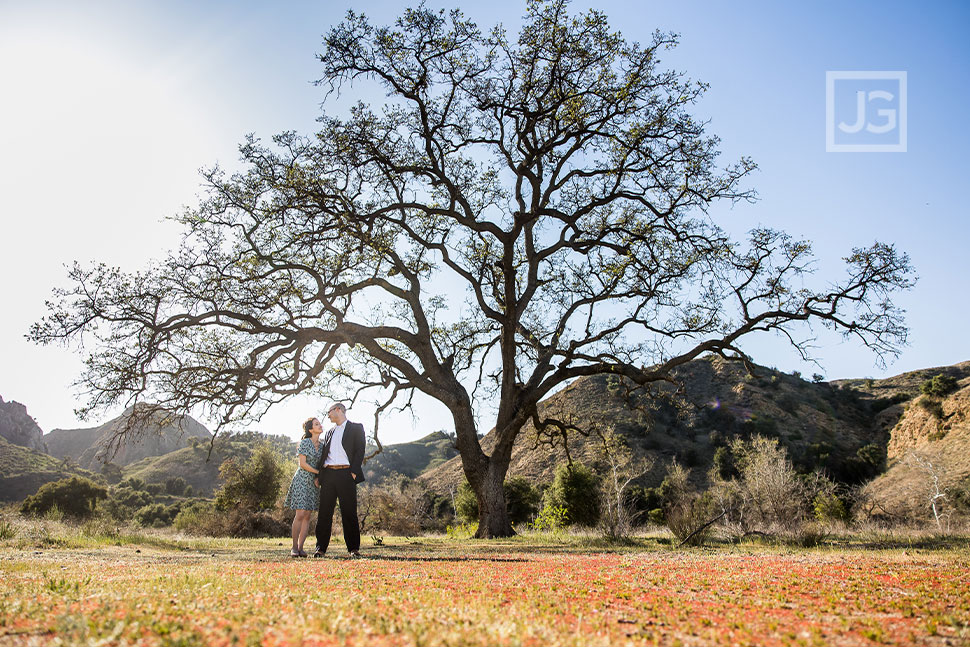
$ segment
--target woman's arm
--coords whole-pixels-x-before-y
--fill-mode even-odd
[[[308,464],[306,459],[306,455],[302,454],[299,454],[299,467],[313,474],[319,474],[319,471]]]

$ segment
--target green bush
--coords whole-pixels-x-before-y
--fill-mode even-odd
[[[821,493],[813,500],[813,511],[816,519],[823,522],[842,521],[848,520],[849,516],[847,508],[844,502],[836,495],[832,493]]]
[[[918,402],[919,406],[936,418],[941,420],[943,417],[942,402],[934,396],[925,396],[920,398]]]
[[[147,486],[146,482],[142,479],[134,477],[130,477],[122,481],[118,484],[121,487],[125,487],[129,488],[133,490],[143,491],[147,491]]]
[[[532,530],[539,532],[557,532],[563,529],[567,524],[567,511],[561,506],[547,504],[542,509],[531,525]]]
[[[97,504],[98,500],[106,498],[108,494],[107,489],[88,479],[80,477],[71,478],[45,484],[35,494],[28,497],[21,506],[21,512],[26,515],[37,516],[43,515],[55,508],[68,517],[83,518],[92,515]]]
[[[184,478],[180,476],[172,477],[165,480],[164,489],[167,494],[178,496],[184,495],[188,485]]]
[[[856,455],[865,467],[868,473],[867,476],[871,478],[882,472],[886,468],[887,454],[886,446],[874,443],[870,443],[858,449]]]
[[[710,527],[705,525],[710,519],[714,503],[709,495],[697,492],[690,484],[688,471],[674,461],[668,468],[667,474],[660,487],[660,493],[663,500],[663,519],[667,526],[678,539],[691,545],[698,545],[704,542],[710,532]],[[651,513],[651,520],[656,519],[657,515]]]
[[[568,522],[573,525],[594,526],[598,523],[601,511],[600,506],[599,479],[590,469],[575,462],[571,467],[565,463],[557,467],[552,485],[547,490],[544,500],[544,505],[560,506],[565,509]]]
[[[119,483],[122,479],[123,473],[121,467],[111,462],[107,462],[101,467],[101,472],[108,484],[113,485]]]
[[[957,381],[954,377],[943,374],[938,374],[921,384],[920,389],[921,393],[934,397],[943,397],[957,389]]]
[[[160,503],[153,503],[140,508],[134,515],[135,520],[141,525],[147,527],[161,527],[171,525],[178,514],[181,506],[177,503],[167,506]]]
[[[221,514],[216,509],[213,503],[208,501],[195,501],[183,506],[173,520],[173,524],[176,529],[182,532],[201,535],[210,534],[213,522]]]
[[[224,481],[222,486],[216,493],[216,504],[218,508],[225,511],[239,508],[250,511],[266,510],[273,507],[279,496],[285,473],[281,456],[267,442],[259,442],[247,462],[241,463],[234,458],[227,459],[220,467],[220,475]]]

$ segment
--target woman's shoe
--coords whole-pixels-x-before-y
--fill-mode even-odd
[[[300,554],[300,551],[293,549],[290,554],[291,557],[296,558],[303,556],[305,556]]]
[[[301,549],[297,552],[299,553],[299,557],[304,558],[308,557],[308,554],[304,551]]]

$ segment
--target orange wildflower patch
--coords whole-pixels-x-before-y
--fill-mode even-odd
[[[197,645],[281,647],[500,645],[516,646],[601,645],[914,645],[957,644],[970,638],[970,582],[967,556],[939,554],[923,558],[880,553],[748,555],[669,551],[634,554],[484,554],[471,548],[467,555],[431,549],[405,555],[374,548],[365,560],[295,560],[196,556],[171,559],[156,555],[8,555],[0,563],[0,644],[86,643],[104,645]]]

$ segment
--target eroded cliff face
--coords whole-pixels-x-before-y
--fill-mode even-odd
[[[958,384],[959,389],[942,398],[929,398],[921,395],[902,406],[891,407],[898,410],[895,424],[891,428],[887,450],[889,466],[888,470],[866,486],[869,503],[875,513],[902,520],[922,521],[933,527],[931,499],[934,494],[943,493],[947,496],[938,503],[938,508],[947,516],[953,511],[954,497],[968,486],[970,479],[970,378],[964,378]]]
[[[897,405],[891,409],[897,409],[900,415],[891,429],[887,452],[890,461],[901,459],[912,451],[932,448],[933,443],[940,443],[948,437],[954,439],[967,436],[970,431],[970,381],[965,380],[959,384],[961,388],[941,399],[922,396],[908,403],[905,409]]]
[[[0,436],[11,443],[46,453],[46,446],[43,440],[43,432],[36,422],[27,412],[26,408],[23,404],[14,401],[6,402],[0,396]]]

